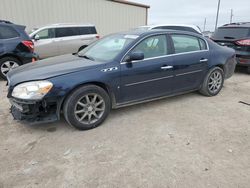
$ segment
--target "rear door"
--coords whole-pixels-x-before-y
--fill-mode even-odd
[[[174,92],[183,92],[189,90],[197,89],[203,81],[206,71],[208,67],[208,63],[210,58],[209,56],[209,52],[207,44],[205,40],[201,38],[195,36],[184,34],[171,34],[171,36],[174,52],[173,56],[174,78],[174,89],[173,87]]]
[[[79,27],[59,27],[55,29],[56,38],[55,40],[59,47],[59,53],[60,55],[72,53],[77,52],[79,48]]]
[[[138,44],[128,53],[135,52],[139,51],[144,53],[144,59],[139,61],[135,61],[131,63],[125,63],[125,62],[121,64],[121,96],[122,102],[126,102],[142,100],[159,96],[171,94],[172,92],[172,87],[173,75],[172,64],[173,66],[172,56],[168,56],[169,52],[169,48],[166,35],[162,34],[148,37],[144,39]]]

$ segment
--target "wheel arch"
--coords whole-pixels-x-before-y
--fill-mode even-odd
[[[111,101],[111,105],[112,107],[115,106],[116,102],[115,96],[114,93],[113,93],[108,85],[102,82],[94,81],[92,82],[90,82],[82,83],[74,87],[67,93],[66,94],[63,98],[59,104],[58,109],[58,113],[57,111],[58,118],[59,116],[61,111],[64,105],[65,101],[72,92],[73,94],[73,92],[81,87],[85,86],[86,85],[94,85],[99,87],[105,90],[109,96],[111,100],[109,101]]]
[[[16,55],[15,54],[11,54],[7,53],[9,54],[4,54],[0,56],[0,59],[8,57],[14,58],[18,60],[21,64],[23,64],[21,59]]]

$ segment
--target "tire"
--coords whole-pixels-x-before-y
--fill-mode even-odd
[[[63,109],[64,116],[67,122],[72,126],[80,130],[86,130],[94,128],[100,125],[107,117],[110,111],[111,107],[110,97],[109,96],[105,90],[95,85],[86,85],[77,89],[70,94],[67,98],[64,104]]]
[[[224,71],[219,67],[215,67],[211,69],[210,69],[206,76],[200,89],[199,92],[204,95],[207,96],[211,97],[212,96],[216,96],[221,90],[223,86],[224,82]],[[216,76],[217,75],[219,76]]]
[[[15,68],[21,65],[21,62],[15,58],[11,57],[5,57],[1,59],[0,60],[0,77],[1,77],[6,80],[6,74],[11,70],[14,68]]]
[[[247,69],[247,73],[250,74],[250,66],[248,66]]]

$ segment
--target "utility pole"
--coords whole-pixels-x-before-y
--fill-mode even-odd
[[[233,9],[231,9],[230,19],[230,23],[234,22],[233,21],[233,15],[234,17],[233,13]]]
[[[218,0],[217,13],[216,17],[215,30],[217,29],[218,20],[220,7],[220,0]]]
[[[203,30],[204,32],[206,28],[206,19],[205,17]]]

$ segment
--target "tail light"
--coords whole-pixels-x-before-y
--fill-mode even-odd
[[[32,41],[26,40],[21,42],[24,44],[27,48],[28,46],[28,49],[32,52],[34,52],[34,43]]]
[[[101,37],[98,35],[95,37],[98,39]]]
[[[246,39],[242,40],[236,41],[236,44],[244,46],[250,46],[250,39]]]

